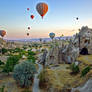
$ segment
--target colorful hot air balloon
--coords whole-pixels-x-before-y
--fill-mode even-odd
[[[3,38],[6,34],[6,31],[4,30],[0,30],[0,34]]]
[[[50,37],[53,41],[54,36],[55,38],[55,32],[54,34],[53,32],[49,34]]]
[[[29,33],[27,33],[27,36],[29,36]]]
[[[30,30],[30,27],[28,27],[28,30]]]
[[[31,9],[27,8],[28,11]]]
[[[29,16],[32,18],[30,19],[34,19],[34,15]]]
[[[42,18],[43,18],[46,13],[47,13],[48,9],[48,5],[45,3],[38,3],[36,7],[37,12],[39,13]]]

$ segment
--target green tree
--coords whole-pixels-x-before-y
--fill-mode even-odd
[[[81,77],[85,76],[90,70],[91,68],[92,67],[88,66],[86,67],[82,70]]]
[[[19,58],[19,56],[10,56],[7,60],[7,61],[3,69],[3,72],[10,74],[8,73],[13,71],[15,65],[18,64]]]
[[[72,63],[70,67],[72,71],[72,73],[77,74],[80,70],[79,71],[79,66],[74,63]]]
[[[3,48],[2,48],[1,52],[2,50],[2,54],[3,54],[7,53],[7,49]]]
[[[4,61],[3,63],[0,59],[0,65],[4,65]]]
[[[22,87],[30,87],[28,86],[32,85],[33,77],[34,79],[34,74],[36,73],[36,69],[33,63],[31,63],[27,61],[23,62],[19,64],[18,64],[14,67],[14,71],[13,76],[17,83]]]

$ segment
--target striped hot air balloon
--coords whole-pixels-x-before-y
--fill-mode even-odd
[[[36,7],[37,12],[39,13],[42,18],[43,18],[46,13],[47,13],[48,9],[48,5],[45,3],[38,3]]]

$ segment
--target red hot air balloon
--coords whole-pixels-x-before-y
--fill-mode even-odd
[[[0,34],[3,38],[6,34],[6,31],[2,30],[0,30]]]
[[[30,27],[28,27],[28,30],[30,30]]]
[[[31,9],[27,8],[28,11]]]
[[[47,13],[48,9],[48,5],[45,3],[38,3],[36,7],[37,12],[39,13],[42,18],[43,18],[46,13]]]
[[[32,20],[34,17],[34,15],[29,16],[31,17]]]
[[[27,36],[29,36],[29,33],[27,33]]]

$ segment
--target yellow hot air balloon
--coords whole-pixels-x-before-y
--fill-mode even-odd
[[[36,7],[37,12],[39,13],[42,18],[43,18],[46,13],[47,13],[48,9],[48,5],[45,3],[38,3]]]

